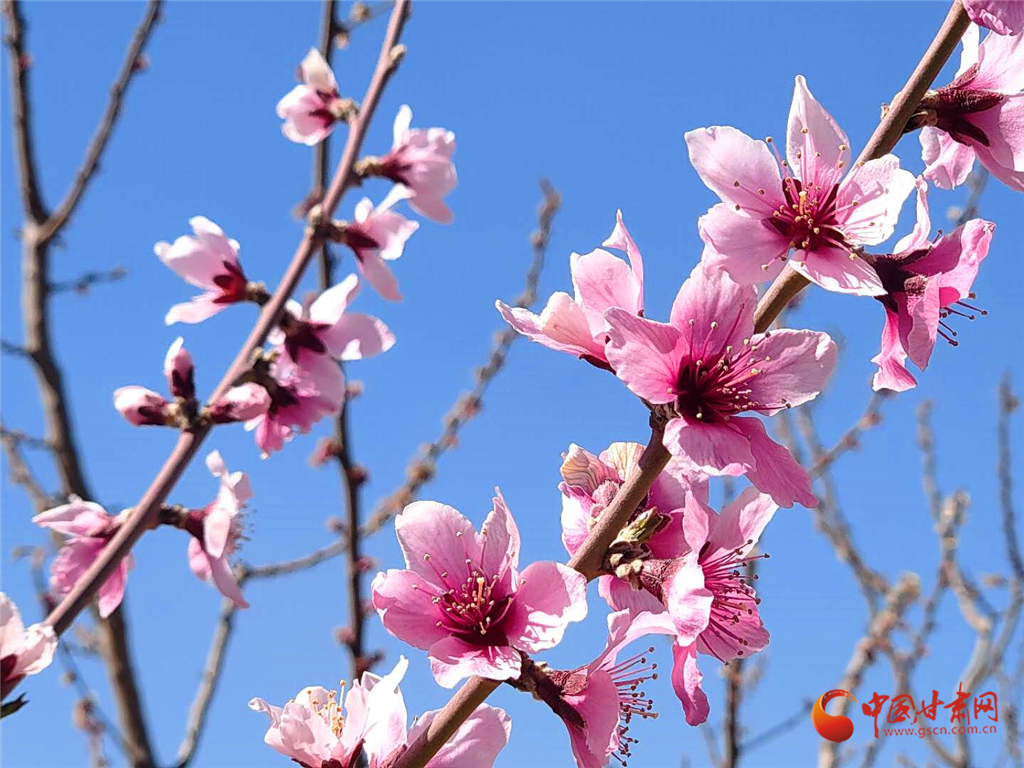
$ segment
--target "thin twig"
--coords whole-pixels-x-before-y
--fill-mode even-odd
[[[48,289],[50,294],[66,292],[73,292],[82,295],[86,294],[93,285],[116,282],[127,276],[128,272],[124,267],[119,266],[102,272],[90,271],[72,280],[54,282],[49,284]]]
[[[437,459],[447,450],[456,445],[459,431],[465,424],[479,413],[484,393],[504,365],[509,349],[519,335],[514,329],[506,327],[495,334],[493,346],[486,364],[475,371],[476,382],[472,391],[459,397],[443,419],[444,429],[436,440],[422,447],[407,467],[405,482],[378,504],[372,516],[363,527],[363,535],[370,535],[379,531],[407,505],[415,500],[420,490],[435,475]],[[537,298],[537,288],[551,234],[552,223],[561,203],[561,195],[545,180],[541,180],[541,188],[544,196],[538,211],[538,228],[531,236],[533,259],[527,274],[524,290],[515,300],[515,306],[527,308],[533,305]]]

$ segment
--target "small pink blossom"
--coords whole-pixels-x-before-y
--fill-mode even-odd
[[[57,645],[57,637],[52,627],[44,623],[36,623],[25,629],[17,606],[4,593],[0,592],[0,679],[0,698],[4,698],[24,677],[38,673],[51,664]]]
[[[381,207],[388,208],[397,200],[406,199],[415,211],[441,224],[451,223],[453,215],[442,199],[457,186],[457,174],[452,158],[456,148],[454,133],[441,128],[411,129],[412,112],[409,106],[403,105],[399,110],[394,123],[394,139],[391,151],[380,160],[379,175],[391,180],[396,184]]]
[[[1000,35],[1016,35],[1024,31],[1024,3],[1020,0],[963,0],[963,6],[969,17],[974,23],[987,28]]]
[[[342,239],[353,251],[361,274],[383,298],[398,302],[402,297],[398,287],[398,283],[387,262],[401,258],[407,240],[418,228],[419,224],[390,209],[395,200],[386,201],[375,209],[369,198],[362,198],[355,208],[355,221],[345,225]]]
[[[183,347],[184,339],[179,336],[171,345],[165,357],[164,366],[164,373],[167,380],[169,392],[173,396],[191,400],[195,398],[194,367],[192,358],[189,352]]]
[[[310,146],[317,144],[332,132],[335,125],[343,114],[339,109],[339,91],[334,75],[321,53],[312,47],[299,67],[298,74],[303,83],[296,86],[277,103],[276,114],[285,121],[282,127],[283,135],[292,141]]]
[[[402,656],[392,672],[382,677],[365,671],[347,695],[316,686],[305,688],[283,707],[276,707],[259,698],[251,699],[249,708],[266,714],[272,723],[264,738],[266,743],[304,768],[355,768],[364,753],[368,768],[385,768],[427,729],[438,711],[431,711],[418,718],[407,733],[407,712],[403,697],[398,687],[408,667],[408,661]],[[427,762],[427,768],[491,768],[499,751],[507,744],[512,722],[503,710],[481,704],[463,723],[436,755]]]
[[[624,482],[637,468],[645,447],[637,443],[617,442],[597,456],[574,444],[570,446],[560,470],[563,481],[559,486],[562,497],[562,541],[571,556],[581,546],[599,517],[611,502]],[[663,526],[646,542],[652,556],[656,558],[675,558],[689,550],[683,535],[682,521],[684,508],[691,494],[707,501],[707,478],[690,470],[683,461],[674,458],[654,482],[644,502],[639,505],[630,522],[646,511],[655,510],[664,520]],[[660,603],[648,594],[634,589],[627,583],[610,575],[599,578],[600,594],[619,609],[629,607],[632,611],[660,610]]]
[[[281,355],[270,365],[270,374],[275,384],[268,392],[270,402],[267,410],[246,422],[246,429],[254,432],[255,441],[264,458],[281,449],[286,441],[291,440],[296,431],[306,433],[322,418],[338,413],[345,396],[345,384],[344,377],[337,363],[324,354],[303,355],[303,363],[301,367],[285,355]]]
[[[149,425],[164,426],[173,422],[174,416],[171,404],[164,397],[153,391],[140,386],[125,386],[114,391],[114,406],[124,418],[131,424],[137,426]]]
[[[59,596],[67,594],[84,574],[119,528],[123,516],[111,516],[98,504],[86,501],[72,495],[68,503],[43,512],[33,517],[32,522],[68,536],[51,566],[50,587]],[[128,571],[133,567],[133,557],[129,553],[117,566],[98,591],[98,605],[100,617],[106,618],[119,606],[123,598]]]
[[[787,161],[780,158],[771,139],[758,142],[733,127],[700,128],[685,134],[691,162],[704,183],[723,200],[699,219],[699,232],[705,244],[703,262],[716,269],[724,269],[740,285],[759,283],[777,277],[792,250],[793,267],[803,276],[829,290],[865,295],[879,295],[884,292],[875,271],[859,255],[860,246],[878,244],[892,235],[903,202],[913,189],[914,176],[900,167],[897,157],[891,154],[863,163],[852,164],[848,138],[829,113],[813,98],[803,77],[798,75],[788,123]]]
[[[570,353],[598,367],[611,370],[605,353],[606,329],[604,314],[607,309],[617,307],[637,315],[644,313],[643,280],[643,262],[640,252],[624,224],[621,211],[617,211],[616,227],[602,245],[626,252],[628,263],[599,248],[583,256],[575,253],[569,258],[575,297],[559,291],[552,295],[539,316],[524,308],[508,306],[499,300],[495,306],[508,324],[524,336],[553,350]]]
[[[241,517],[242,511],[253,494],[247,475],[242,472],[229,472],[219,452],[213,450],[206,458],[207,469],[219,480],[220,485],[217,498],[205,508],[189,511],[185,529],[192,534],[188,547],[189,567],[199,579],[213,583],[222,594],[230,599],[240,608],[250,607],[242,594],[231,567],[230,556],[238,549],[240,540],[244,538]]]
[[[357,275],[351,274],[342,281],[326,291],[305,307],[292,300],[287,305],[291,316],[284,330],[276,329],[270,336],[271,343],[282,346],[287,357],[303,367],[313,358],[331,355],[344,361],[368,358],[386,351],[395,344],[395,337],[383,321],[368,315],[346,311],[361,289]]]
[[[668,614],[643,612],[636,615],[624,610],[608,616],[609,635],[605,649],[589,664],[570,671],[554,670],[547,675],[552,685],[551,689],[542,683],[538,688],[538,694],[562,719],[569,733],[572,749],[578,768],[603,768],[613,755],[624,766],[637,740],[635,736],[625,736],[634,718],[654,718],[653,702],[639,686],[657,677],[656,667],[643,652],[619,663],[616,656],[626,645],[643,636],[654,633],[674,635],[674,627]]]
[[[521,670],[521,652],[535,653],[558,645],[569,622],[582,620],[587,614],[586,579],[574,570],[555,562],[534,562],[520,574],[518,567],[520,542],[518,530],[500,494],[478,535],[471,524],[459,511],[436,502],[421,501],[408,505],[396,520],[396,532],[408,569],[379,572],[372,585],[373,603],[387,631],[405,642],[428,651],[434,677],[441,686],[452,688],[461,678],[476,675],[495,680],[517,679]]]
[[[198,323],[218,313],[231,304],[246,300],[248,281],[242,270],[238,257],[239,245],[237,241],[227,238],[220,227],[204,217],[198,216],[189,220],[196,236],[180,236],[173,244],[158,242],[153,249],[162,262],[187,282],[205,291],[190,301],[173,306],[166,315],[165,322],[169,325],[177,322]]]
[[[641,318],[623,309],[611,308],[605,314],[609,326],[608,359],[617,375],[634,394],[654,405],[664,405],[670,417],[664,433],[664,444],[673,454],[707,475],[746,476],[755,486],[772,495],[781,506],[790,507],[795,501],[809,507],[816,504],[808,476],[785,448],[770,439],[761,420],[745,414],[771,415],[814,398],[821,391],[835,364],[836,347],[827,334],[810,331],[782,330],[755,335],[753,318],[757,299],[755,287],[738,285],[722,271],[710,271],[699,263],[677,294],[668,324]]]
[[[940,188],[951,189],[965,182],[976,159],[997,178],[1015,191],[1024,191],[1024,46],[1024,34],[1019,31],[1013,35],[990,33],[979,46],[979,29],[972,24],[963,38],[963,53],[956,79],[948,85],[926,94],[908,129],[921,127],[922,156],[926,166],[924,177]],[[1024,16],[1024,2],[1014,2],[1021,10]]]
[[[955,347],[957,332],[944,321],[956,315],[974,320],[975,313],[987,314],[967,301],[973,298],[971,287],[981,263],[987,255],[996,224],[976,218],[935,241],[930,240],[931,223],[928,208],[926,182],[918,179],[918,222],[913,232],[896,244],[894,253],[869,257],[887,290],[886,295],[875,297],[884,305],[886,317],[879,354],[872,361],[880,367],[873,380],[874,389],[906,390],[916,386],[916,380],[905,366],[907,356],[923,371],[926,367],[939,336]]]

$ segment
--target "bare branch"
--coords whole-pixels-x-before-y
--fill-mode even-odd
[[[67,292],[74,292],[84,296],[93,285],[115,282],[124,278],[128,273],[124,267],[119,266],[102,272],[90,271],[72,280],[49,283],[48,292],[52,294]]]
[[[87,149],[86,154],[70,188],[56,209],[43,225],[40,240],[45,243],[58,235],[73,214],[97,169],[121,110],[125,93],[134,75],[141,70],[142,54],[159,16],[161,0],[150,0],[143,19],[132,40],[118,76],[111,90],[106,110]]]
[[[494,343],[487,363],[475,371],[476,382],[472,391],[459,397],[443,419],[444,429],[436,440],[422,447],[408,465],[406,481],[379,503],[372,516],[363,527],[364,535],[370,535],[379,531],[408,504],[415,500],[420,490],[435,474],[437,460],[443,453],[457,444],[457,436],[462,427],[479,413],[484,393],[504,365],[509,349],[519,335],[514,329],[506,327],[495,334]],[[515,305],[519,307],[531,307],[537,299],[537,287],[544,262],[554,217],[561,203],[560,194],[545,180],[541,180],[541,188],[544,196],[538,211],[538,229],[532,234],[533,258],[526,279],[524,291],[516,298]]]

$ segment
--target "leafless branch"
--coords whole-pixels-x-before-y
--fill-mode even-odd
[[[105,283],[117,282],[127,276],[128,272],[125,268],[119,266],[109,270],[101,272],[90,271],[72,280],[49,283],[48,290],[50,294],[66,292],[74,292],[84,296],[92,286]]]
[[[379,531],[408,504],[415,500],[420,490],[435,475],[437,459],[446,451],[456,445],[459,431],[465,424],[479,413],[484,393],[504,365],[509,349],[519,334],[507,326],[495,334],[493,347],[486,364],[475,371],[475,385],[472,391],[459,397],[443,419],[444,428],[437,440],[423,446],[408,465],[405,482],[378,504],[373,514],[363,527],[364,535],[370,535]],[[527,274],[524,291],[515,299],[515,306],[528,308],[536,301],[538,284],[550,238],[552,224],[561,202],[560,194],[545,180],[541,180],[541,188],[544,196],[538,211],[538,227],[531,237],[533,259]]]

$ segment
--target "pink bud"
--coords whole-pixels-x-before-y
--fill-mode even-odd
[[[193,362],[190,354],[183,346],[183,337],[179,336],[169,348],[164,361],[164,373],[167,378],[169,390],[173,396],[191,400],[195,398],[194,372]]]
[[[210,407],[209,415],[212,423],[225,423],[250,420],[266,413],[270,407],[271,399],[265,388],[255,383],[248,383],[230,389],[219,402]]]
[[[140,386],[126,386],[114,391],[114,406],[129,423],[137,426],[148,425],[167,425],[171,416],[170,403],[157,393]]]

